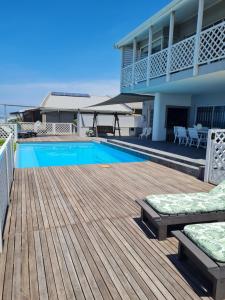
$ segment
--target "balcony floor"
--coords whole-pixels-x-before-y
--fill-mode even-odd
[[[205,165],[206,151],[205,149],[200,147],[198,150],[195,146],[191,147],[183,145],[182,145],[166,142],[154,142],[148,139],[147,141],[144,137],[142,140],[137,138],[138,137],[108,137],[109,140],[113,140],[122,142],[125,146],[126,144],[127,143],[139,147],[140,151],[143,150],[148,150],[152,151],[157,154],[158,153],[165,154],[170,157],[173,158],[179,157],[180,158],[198,163],[204,165]]]
[[[0,299],[7,299],[140,299],[198,299],[202,297],[208,299],[195,272],[191,272],[187,265],[181,264],[177,257],[177,241],[172,237],[161,243],[139,226],[140,209],[134,201],[149,194],[207,191],[212,187],[192,177],[179,172],[151,162],[142,163],[115,164],[107,166],[96,165],[25,169],[16,169],[14,182],[11,194],[11,204],[9,208],[4,235],[4,245],[3,252],[0,258]]]

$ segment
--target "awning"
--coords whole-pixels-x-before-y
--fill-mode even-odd
[[[124,104],[128,103],[141,102],[154,100],[154,96],[150,95],[143,94],[127,93],[122,93],[108,100],[93,106],[111,105],[116,104]]]

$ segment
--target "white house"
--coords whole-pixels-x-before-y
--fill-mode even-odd
[[[149,124],[153,129],[153,140],[158,141],[166,139],[167,134],[175,125],[192,126],[197,123],[210,128],[225,128],[225,0],[173,0],[166,6],[116,43],[116,48],[120,49],[122,54],[121,87],[121,93],[134,93],[154,95],[154,100],[144,104],[143,109]]]
[[[114,132],[115,124],[115,113],[119,119],[120,130],[121,135],[129,136],[130,135],[135,135],[140,132],[143,125],[142,108],[141,103],[104,105],[100,104],[108,101],[112,98],[108,96],[96,96],[85,94],[71,93],[51,92],[44,99],[37,108],[29,109],[13,113],[21,118],[23,122],[29,122],[33,123],[40,120],[43,123],[77,123],[77,131],[80,136],[85,136],[87,131],[93,128],[99,127],[98,135],[106,133]],[[119,131],[116,131],[117,135]]]

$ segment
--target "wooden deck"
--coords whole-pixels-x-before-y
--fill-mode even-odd
[[[177,241],[173,238],[160,242],[145,234],[138,224],[139,208],[134,201],[148,194],[208,191],[210,186],[192,177],[150,162],[142,163],[116,164],[108,166],[95,165],[28,169],[17,169],[11,195],[12,202],[8,214],[4,236],[4,251],[0,258],[0,291],[1,299],[132,299],[198,299],[203,296],[207,300],[207,296],[201,288],[195,272],[190,273],[186,266],[180,264],[177,258]]]

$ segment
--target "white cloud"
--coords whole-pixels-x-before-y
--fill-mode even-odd
[[[39,105],[41,101],[49,92],[54,91],[63,92],[67,92],[88,93],[94,95],[116,95],[119,91],[119,80],[96,80],[90,81],[82,81],[60,82],[44,82],[9,84],[0,84],[0,103],[13,104],[20,105]]]

